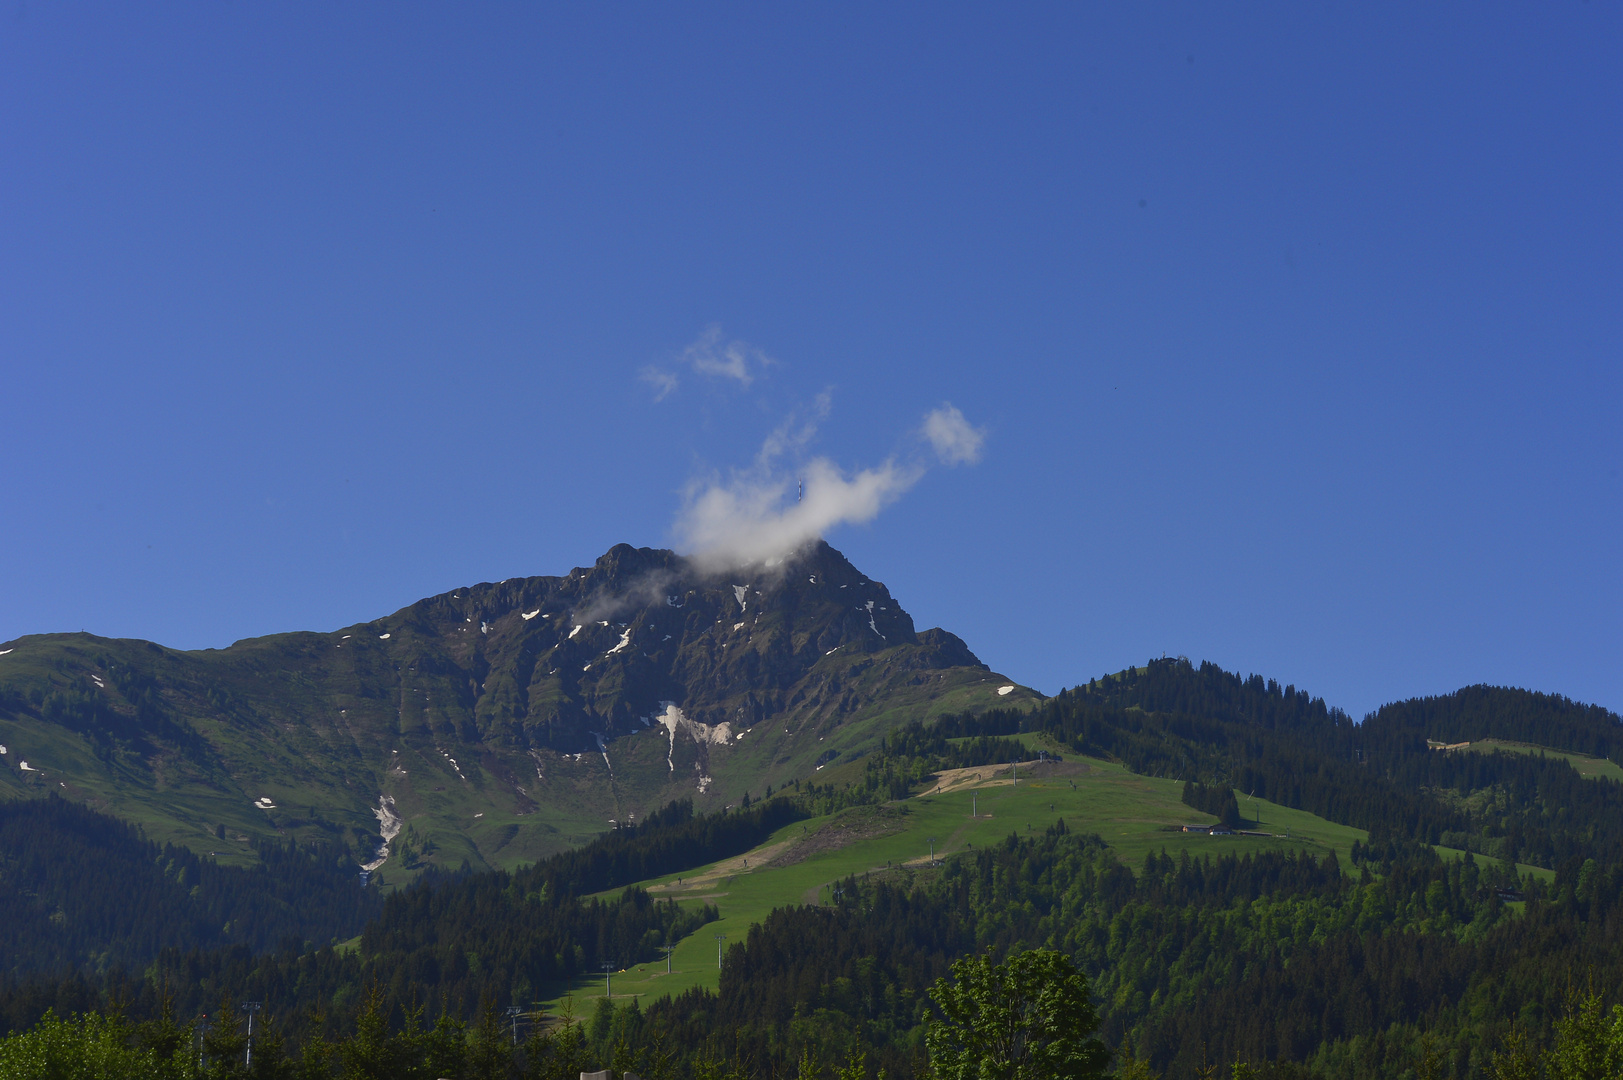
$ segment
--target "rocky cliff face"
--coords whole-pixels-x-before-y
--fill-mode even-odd
[[[80,634],[23,638],[0,657],[0,797],[55,791],[146,822],[154,837],[218,849],[222,835],[349,833],[362,863],[378,858],[380,805],[390,809],[394,866],[411,857],[492,864],[533,857],[685,794],[718,802],[811,772],[841,755],[859,754],[895,722],[948,709],[977,709],[1033,697],[990,673],[958,638],[940,629],[921,632],[884,587],[820,541],[778,565],[726,576],[705,575],[673,552],[617,545],[588,569],[467,587],[420,601],[390,616],[328,633],[283,634],[190,653]]]
[[[868,579],[826,543],[821,542],[778,567],[720,577],[701,575],[672,552],[616,546],[589,569],[577,569],[564,577],[537,577],[480,585],[420,602],[375,625],[359,648],[390,656],[406,690],[401,709],[422,714],[429,728],[448,734],[468,723],[481,741],[565,751],[597,751],[599,739],[611,741],[647,727],[674,703],[689,721],[744,730],[771,717],[802,713],[827,699],[827,689],[809,678],[827,658],[853,659],[896,650],[892,662],[921,672],[980,663],[960,640],[941,630],[917,634],[911,619],[881,583]],[[847,699],[847,712],[862,703]]]

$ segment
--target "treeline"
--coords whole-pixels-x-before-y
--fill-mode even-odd
[[[1237,800],[1232,788],[1225,784],[1217,785],[1208,785],[1195,781],[1186,781],[1183,786],[1181,798],[1183,803],[1202,812],[1216,816],[1221,824],[1231,828],[1235,828],[1242,824]]]
[[[787,797],[751,804],[746,793],[742,808],[718,814],[695,816],[691,798],[682,799],[650,814],[642,823],[620,825],[581,848],[560,853],[515,874],[513,888],[552,897],[587,894],[689,869],[746,852],[786,825],[809,816],[804,807]]]
[[[1538,964],[1540,946],[1519,936],[1523,922],[1496,894],[1516,880],[1508,871],[1439,859],[1427,849],[1405,848],[1403,863],[1368,863],[1353,877],[1334,859],[1272,852],[1210,860],[1152,855],[1136,875],[1095,837],[1075,837],[1061,825],[1038,837],[1019,838],[954,858],[937,871],[846,880],[831,906],[779,908],[726,953],[719,993],[700,991],[602,1016],[588,1029],[598,1062],[618,1054],[629,1069],[659,1058],[684,1075],[698,1075],[707,1061],[729,1061],[756,1078],[792,1074],[808,1056],[822,1073],[860,1057],[896,1078],[921,1075],[927,988],[959,956],[989,948],[997,956],[1040,945],[1071,954],[1091,977],[1107,1042],[1127,1046],[1155,1072],[1181,1078],[1200,1075],[1203,1042],[1209,1061],[1331,1060],[1351,1037],[1383,1039],[1383,1068],[1415,1050],[1414,1037],[1434,1024],[1439,1047],[1461,1037],[1485,1063],[1507,1015],[1480,1005],[1462,1014],[1455,1003],[1474,992],[1489,997],[1503,988],[1491,973],[1470,966],[1510,939],[1519,961]],[[1586,879],[1584,908],[1576,899],[1576,881],[1530,897],[1529,917],[1586,927],[1600,911],[1598,870]],[[1345,996],[1328,1002],[1321,991],[1294,1002],[1268,979],[1284,972]],[[1546,1021],[1560,1008],[1559,964],[1531,994]],[[1240,987],[1271,991],[1263,1002],[1244,1002]],[[1528,1029],[1534,1040],[1550,1036],[1546,1022]]]
[[[1446,695],[1412,699],[1384,706],[1366,718],[1361,731],[1373,745],[1400,741],[1415,749],[1428,738],[1447,743],[1492,739],[1525,742],[1603,759],[1616,758],[1623,750],[1623,721],[1614,713],[1599,706],[1576,703],[1564,696],[1478,685]]]
[[[166,949],[240,946],[257,954],[289,940],[300,948],[354,936],[382,907],[378,889],[361,889],[349,853],[336,846],[254,842],[260,865],[247,869],[223,866],[179,846],[151,843],[132,825],[55,796],[0,804],[0,971],[14,977],[33,973],[144,967]]]
[[[1460,740],[1493,736],[1588,752],[1613,745],[1622,722],[1615,714],[1556,696],[1477,686],[1452,695],[1387,706],[1360,724],[1303,692],[1254,675],[1245,679],[1211,664],[1159,659],[1145,666],[1065,690],[1028,713],[1009,709],[945,719],[937,724],[947,736],[1003,737],[1018,731],[1040,731],[1080,753],[1114,759],[1141,773],[1232,788],[1381,836],[1398,836],[1471,850],[1498,858],[1550,867],[1577,856],[1623,861],[1623,783],[1583,777],[1563,758],[1515,753],[1442,753],[1427,748],[1427,737]]]
[[[659,946],[675,942],[718,916],[713,905],[690,911],[630,888],[614,899],[582,901],[576,897],[745,852],[805,812],[789,798],[779,797],[718,815],[694,816],[691,801],[671,803],[641,824],[608,832],[587,845],[516,872],[424,876],[418,884],[379,900],[376,889],[362,890],[348,865],[337,878],[342,898],[358,909],[339,924],[360,937],[355,948],[333,949],[330,935],[314,943],[291,931],[303,925],[263,919],[270,929],[240,940],[224,936],[237,922],[196,924],[185,918],[188,903],[219,918],[230,917],[206,903],[220,891],[198,886],[220,879],[243,883],[238,921],[272,908],[328,927],[334,919],[288,849],[266,847],[262,871],[231,871],[180,850],[145,845],[128,826],[58,799],[0,806],[0,822],[10,813],[20,839],[31,821],[50,819],[68,823],[54,832],[38,831],[52,846],[24,847],[34,883],[53,885],[45,900],[18,888],[10,894],[35,918],[2,928],[41,957],[39,964],[15,966],[0,988],[0,1022],[6,1031],[31,1025],[49,1008],[64,1014],[123,1000],[150,1015],[165,992],[181,1012],[206,1011],[221,991],[272,1001],[296,1010],[319,1006],[345,1016],[354,1010],[366,985],[380,986],[397,1017],[415,995],[433,994],[447,1014],[466,1021],[485,996],[523,1003],[558,992],[581,975],[657,958]],[[84,941],[100,942],[99,964],[78,953],[48,954],[51,937],[39,928],[63,902],[75,913],[56,920],[63,926],[83,924]],[[113,952],[107,936],[123,927],[131,936],[122,953]],[[140,855],[108,867],[97,851]],[[52,850],[75,856],[53,862]]]

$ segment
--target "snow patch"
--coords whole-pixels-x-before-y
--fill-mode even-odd
[[[669,748],[667,758],[668,769],[674,776],[674,747],[678,732],[686,732],[698,745],[727,745],[733,738],[730,724],[726,722],[713,726],[688,719],[674,702],[660,702],[665,708],[653,719],[667,730]]]
[[[277,808],[273,800],[268,797],[261,797],[255,801],[253,805],[262,810],[271,810]]]
[[[747,611],[747,596],[748,590],[747,586],[735,585],[733,588],[735,594],[735,598],[741,607],[741,611]]]
[[[440,748],[436,747],[436,749],[447,761],[460,778],[467,782],[467,779],[460,768],[455,758],[451,757],[447,752]]]
[[[874,619],[874,612],[875,602],[869,599],[865,606],[869,616],[870,628],[883,639],[887,640],[883,634],[878,632]]]
[[[521,614],[522,620],[529,621],[541,613],[539,608],[534,611]]]
[[[0,755],[4,755],[8,753],[8,750],[6,746],[0,743]]]
[[[632,630],[628,627],[623,633],[619,643],[610,649],[604,656],[612,655],[624,649],[629,645],[632,634]]]
[[[6,655],[14,651],[14,649],[7,649],[3,650],[0,650],[0,655]]]
[[[742,628],[746,624],[743,622],[739,622],[734,624],[732,628],[733,632],[735,632]]]
[[[482,620],[480,624],[480,631],[484,634],[488,634],[488,623]]]
[[[1005,696],[1010,693],[1016,688],[1011,684],[1009,685],[1005,685],[1001,687],[996,691],[999,696]]]
[[[395,809],[395,801],[392,796],[380,795],[379,805],[373,812],[380,824],[380,834],[383,841],[377,851],[375,860],[366,864],[362,864],[361,869],[370,872],[381,866],[390,855],[390,843],[401,831],[403,822]]]
[[[581,625],[575,625],[570,632],[568,636],[569,639],[573,639],[579,632],[581,628]]]
[[[40,771],[30,766],[26,760],[22,760],[19,764],[20,771]]]
[[[380,640],[388,640],[391,638],[391,634],[385,633],[378,636]]]

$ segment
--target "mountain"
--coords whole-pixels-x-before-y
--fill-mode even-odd
[[[346,845],[358,863],[400,879],[428,865],[511,866],[572,845],[686,795],[713,809],[864,751],[900,722],[943,713],[1032,706],[1040,697],[985,668],[960,638],[939,628],[920,632],[889,592],[821,540],[779,564],[718,576],[669,551],[617,545],[588,569],[470,586],[419,601],[389,616],[327,632],[288,633],[238,641],[226,649],[189,651],[81,633],[27,636],[0,647],[0,798],[36,797],[51,791],[141,825],[149,837],[244,866],[256,861],[254,842],[281,836]]]

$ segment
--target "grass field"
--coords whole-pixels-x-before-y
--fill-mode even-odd
[[[1059,764],[1022,763],[1017,783],[1007,766],[948,771],[931,791],[900,803],[853,809],[786,827],[750,853],[683,874],[641,883],[657,896],[673,897],[686,904],[716,903],[723,918],[676,945],[667,975],[665,962],[638,965],[613,977],[613,998],[649,1000],[694,986],[717,986],[717,934],[726,934],[726,945],[741,941],[774,907],[826,901],[830,884],[855,873],[929,873],[932,842],[937,860],[1000,841],[1012,833],[1040,832],[1061,817],[1073,831],[1098,833],[1135,870],[1150,852],[1221,854],[1272,849],[1334,852],[1349,869],[1351,844],[1367,834],[1294,810],[1240,795],[1242,814],[1260,819],[1260,830],[1277,835],[1224,837],[1182,832],[1181,825],[1209,823],[1215,819],[1182,804],[1180,782],[1135,775],[1122,766],[1094,759],[1072,757]],[[605,991],[600,975],[574,987],[576,1011],[587,1011]]]
[[[1491,753],[1497,750],[1516,753],[1537,754],[1568,760],[1580,774],[1589,778],[1607,778],[1623,783],[1623,768],[1611,761],[1557,750],[1532,744],[1493,739],[1472,741],[1463,749],[1469,752]]]
[[[1515,863],[1517,875],[1531,875],[1542,880],[1554,882],[1556,871],[1522,863]],[[1433,845],[1433,849],[1441,856],[1452,859],[1462,859],[1466,854],[1465,850],[1439,845]],[[1504,861],[1494,857],[1473,853],[1472,857],[1477,863],[1501,865]]]

